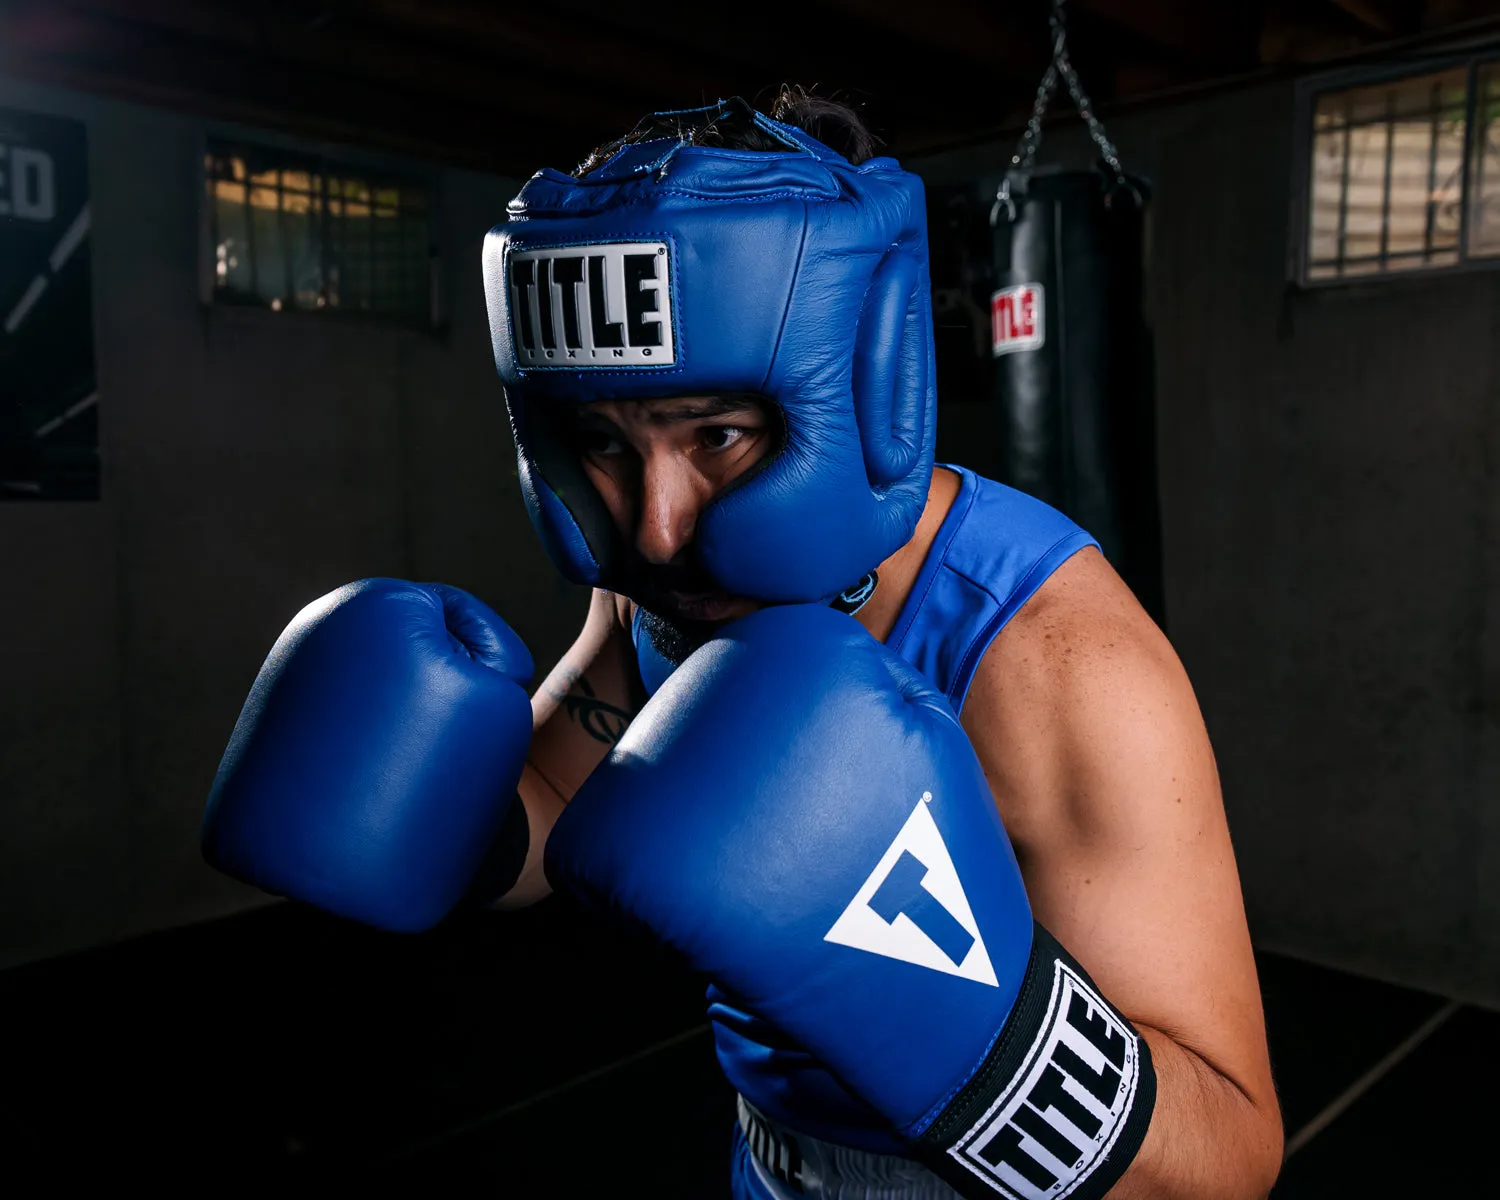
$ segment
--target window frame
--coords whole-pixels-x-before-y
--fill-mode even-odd
[[[366,152],[352,146],[311,142],[264,129],[212,124],[200,130],[193,174],[197,191],[198,217],[198,285],[200,306],[217,319],[282,319],[347,322],[440,334],[446,331],[448,315],[445,288],[442,171],[432,163]],[[425,190],[428,255],[428,300],[422,315],[333,306],[316,308],[288,305],[277,311],[268,304],[226,302],[218,298],[213,210],[209,199],[207,158],[216,151],[235,145],[280,152],[354,174],[368,175],[371,184],[387,178],[421,186]]]
[[[1474,124],[1477,105],[1476,72],[1483,63],[1500,63],[1500,42],[1489,41],[1461,50],[1397,62],[1354,66],[1303,77],[1295,85],[1296,124],[1293,141],[1292,242],[1288,259],[1289,282],[1306,291],[1354,287],[1500,270],[1500,254],[1476,257],[1469,254],[1470,210],[1470,183],[1474,153]],[[1326,93],[1376,85],[1464,67],[1468,75],[1464,106],[1465,129],[1460,192],[1458,263],[1309,278],[1310,203],[1312,190],[1312,156],[1316,101]]]

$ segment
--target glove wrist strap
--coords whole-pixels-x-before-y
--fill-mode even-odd
[[[1106,1001],[1085,971],[1045,929],[1035,924],[1032,954],[1021,990],[1004,1029],[981,1066],[913,1144],[926,1165],[966,1197],[1014,1200],[1101,1200],[1139,1152],[1155,1103],[1155,1077],[1147,1044],[1124,1017]]]

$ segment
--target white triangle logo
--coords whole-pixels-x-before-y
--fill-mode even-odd
[[[823,940],[998,987],[994,970],[946,845],[929,811],[932,795],[926,791],[884,855]]]

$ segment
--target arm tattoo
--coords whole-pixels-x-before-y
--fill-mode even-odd
[[[570,718],[579,724],[594,739],[611,746],[617,742],[629,724],[633,714],[597,697],[592,687],[582,674],[572,667],[564,667],[562,673],[562,691],[552,685],[547,688],[549,696],[564,706]]]

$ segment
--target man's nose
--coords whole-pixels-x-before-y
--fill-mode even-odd
[[[636,537],[638,551],[649,562],[656,565],[665,565],[675,560],[692,540],[701,508],[712,498],[712,491],[702,476],[683,455],[669,452],[648,455],[643,464],[639,516]]]

